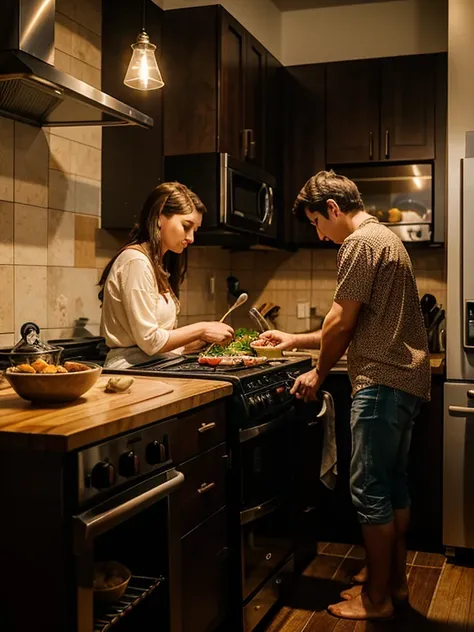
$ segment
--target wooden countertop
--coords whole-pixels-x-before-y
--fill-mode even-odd
[[[0,391],[0,449],[20,448],[34,450],[62,452],[75,450],[85,446],[184,412],[232,394],[232,386],[229,382],[170,378],[136,377],[130,393],[109,394],[104,392],[104,386],[110,376],[102,376],[93,388],[80,399],[68,404],[34,405],[22,399],[10,388]],[[160,396],[155,393],[172,390]]]

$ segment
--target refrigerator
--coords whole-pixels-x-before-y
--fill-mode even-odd
[[[457,549],[474,549],[474,244],[474,132],[467,132],[465,157],[461,162],[461,203],[459,209],[449,208],[448,213],[447,256],[448,260],[447,271],[448,294],[447,301],[447,378],[444,395],[443,520],[443,543],[448,553],[454,554]]]

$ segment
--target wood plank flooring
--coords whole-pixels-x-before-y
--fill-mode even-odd
[[[333,543],[320,543],[318,557],[310,564],[299,581],[295,590],[269,623],[264,628],[265,632],[474,632],[474,568],[453,565],[447,562],[445,557],[438,554],[409,551],[407,568],[410,597],[410,604],[399,609],[394,620],[389,622],[360,622],[337,619],[326,612],[327,604],[340,601],[339,593],[350,584],[350,578],[363,566],[364,552],[362,547]]]

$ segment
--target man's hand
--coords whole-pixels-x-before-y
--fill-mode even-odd
[[[303,399],[305,403],[312,401],[316,401],[317,397],[316,396],[319,389],[317,369],[312,369],[312,370],[299,376],[296,380],[289,394],[296,394],[296,399]]]
[[[265,332],[260,335],[259,339],[263,340],[266,345],[282,350],[291,349],[296,346],[295,336],[291,334],[277,330],[271,330]]]

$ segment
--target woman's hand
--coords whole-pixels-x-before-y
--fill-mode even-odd
[[[228,324],[217,322],[207,322],[203,324],[203,330],[202,339],[208,343],[212,343],[224,346],[228,344],[232,341],[234,335],[234,331]]]
[[[295,336],[291,334],[277,330],[271,330],[260,334],[259,339],[264,341],[266,345],[274,347],[278,349],[284,350],[294,348],[296,345],[295,340]]]
[[[297,399],[303,399],[305,403],[312,401],[316,401],[317,397],[316,396],[319,389],[318,384],[318,373],[315,368],[312,370],[299,376],[296,380],[289,394],[295,394]]]

